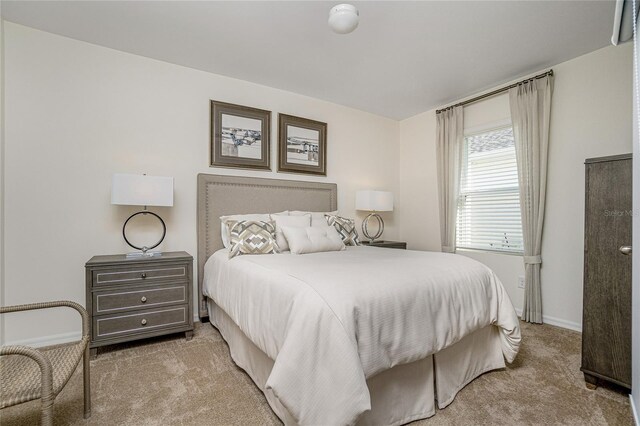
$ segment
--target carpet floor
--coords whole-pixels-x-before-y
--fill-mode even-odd
[[[263,395],[247,375],[232,362],[227,345],[216,330],[209,323],[196,327],[195,337],[189,342],[178,336],[153,339],[149,341],[116,346],[102,352],[91,364],[93,409],[91,419],[82,419],[82,377],[79,369],[55,400],[55,424],[127,425],[276,425],[281,423],[269,407]],[[628,395],[611,388],[599,387],[594,391],[586,389],[582,375],[579,370],[581,338],[579,333],[546,325],[539,326],[523,323],[523,344],[516,361],[505,369],[484,374],[465,387],[450,406],[437,412],[434,417],[412,423],[419,425],[633,425]],[[0,410],[0,424],[5,425],[33,425],[39,422],[39,400]]]

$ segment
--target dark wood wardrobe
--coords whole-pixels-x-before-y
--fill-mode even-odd
[[[632,230],[632,158],[628,155],[586,159],[585,208],[584,282],[583,297],[582,370],[588,387],[594,389],[600,379],[631,389],[631,279],[632,263],[631,252]]]

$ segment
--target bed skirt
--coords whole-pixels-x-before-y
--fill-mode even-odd
[[[486,371],[505,367],[498,329],[492,325],[473,333],[454,345],[436,354],[412,363],[396,366],[368,379],[367,383],[370,393],[372,410],[362,414],[358,420],[358,425],[398,425],[433,416],[436,410],[436,389],[438,397],[438,407],[443,408],[453,401],[458,391],[475,378]],[[263,393],[275,414],[287,425],[295,425],[296,421],[270,390],[264,388],[275,362],[263,352],[249,339],[223,310],[217,306],[213,300],[207,298],[207,304],[210,322],[217,328],[229,346],[231,356],[235,363],[246,372]]]

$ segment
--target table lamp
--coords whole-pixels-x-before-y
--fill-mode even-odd
[[[166,225],[160,216],[152,212],[147,210],[147,206],[173,206],[173,177],[150,176],[144,175],[122,174],[114,174],[112,181],[111,204],[116,205],[127,205],[144,206],[143,210],[135,213],[128,217],[123,226],[122,232],[124,239],[129,246],[142,252],[130,253],[126,257],[155,256],[159,256],[160,252],[151,252],[150,250],[156,247],[163,241],[166,234]],[[152,245],[139,247],[132,244],[127,238],[126,231],[127,224],[134,216],[141,215],[153,215],[159,220],[162,226],[162,236],[159,241]]]
[[[372,212],[365,218],[362,224],[362,231],[364,235],[371,243],[382,236],[384,229],[384,220],[375,212],[393,211],[394,203],[392,192],[371,190],[362,190],[356,192],[356,209],[359,210]],[[370,235],[368,227],[368,222],[375,218],[378,223],[378,230],[375,235]]]

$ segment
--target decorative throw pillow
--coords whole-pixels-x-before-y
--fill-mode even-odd
[[[327,219],[324,215],[337,215],[337,211],[329,212],[320,212],[298,211],[291,211],[288,213],[292,216],[306,215],[307,214],[311,215],[311,227],[327,227]]]
[[[246,254],[272,254],[277,252],[277,245],[275,237],[275,223],[272,221],[264,221],[246,220],[244,221],[226,221],[230,231],[230,240],[229,257],[230,259],[236,256]]]
[[[220,217],[221,223],[221,237],[223,244],[224,248],[230,248],[231,245],[230,240],[230,232],[228,224],[230,222],[245,221],[249,220],[256,221],[270,221],[270,214],[236,214],[234,215],[228,215]]]
[[[282,230],[282,227],[290,227],[303,228],[311,226],[311,215],[304,215],[292,216],[280,214],[271,214],[271,220],[275,222],[276,228],[276,241],[280,252],[289,250],[289,245]]]
[[[325,214],[326,219],[329,226],[334,226],[336,230],[341,237],[345,245],[358,246],[360,245],[359,238],[356,229],[355,220],[346,218],[335,215]]]
[[[282,230],[289,244],[290,250],[292,254],[300,254],[344,250],[345,246],[341,237],[333,226],[317,227],[313,227],[309,226],[304,228],[283,226]]]
[[[229,228],[225,222],[232,221],[252,220],[257,221],[270,221],[270,214],[266,213],[262,214],[253,214],[239,214],[220,216],[221,224],[221,237],[223,244],[224,248],[230,248],[230,243]],[[288,215],[288,210],[280,213],[274,213],[280,215]]]

